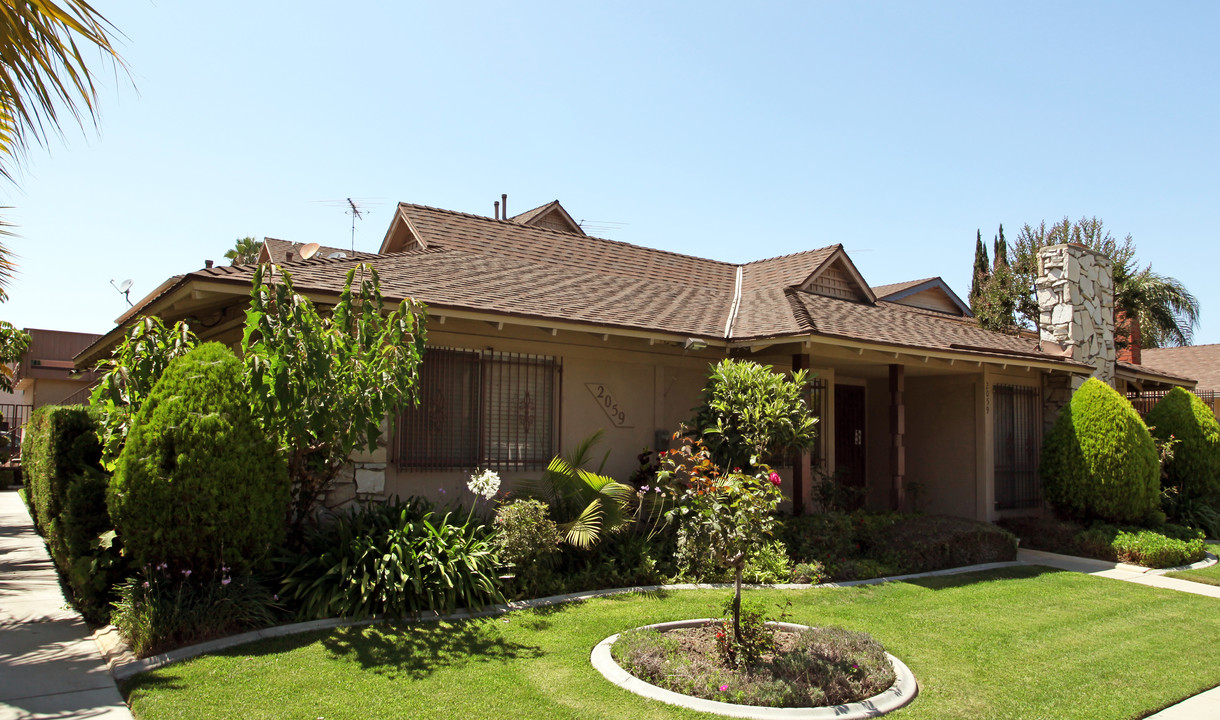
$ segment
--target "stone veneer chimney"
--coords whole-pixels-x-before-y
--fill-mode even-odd
[[[1116,366],[1112,269],[1109,257],[1078,244],[1064,244],[1042,248],[1039,252],[1039,274],[1035,284],[1040,311],[1040,338],[1045,348],[1046,343],[1056,343],[1066,357],[1094,366],[1093,376],[1113,386]]]

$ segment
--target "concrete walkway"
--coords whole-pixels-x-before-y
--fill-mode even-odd
[[[34,532],[29,514],[16,491],[0,489],[0,720],[38,720],[54,718],[104,718],[108,720],[131,720],[131,716],[81,616],[67,604],[42,538]]]

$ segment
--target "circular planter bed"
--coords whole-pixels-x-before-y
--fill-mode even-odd
[[[895,680],[889,687],[878,694],[854,702],[816,707],[771,707],[730,703],[682,694],[652,684],[629,673],[612,656],[612,647],[620,637],[619,633],[600,642],[592,651],[591,660],[594,667],[613,683],[641,696],[694,710],[741,718],[809,720],[820,719],[851,720],[878,716],[905,706],[915,698],[918,688],[914,677],[904,663],[888,653],[884,653],[892,668]],[[653,630],[663,633],[675,631],[696,631],[709,628],[714,619],[697,619],[644,626],[636,630]],[[807,626],[775,622],[769,624],[781,634],[793,634],[812,629]],[[678,641],[694,648],[702,641],[695,636]]]

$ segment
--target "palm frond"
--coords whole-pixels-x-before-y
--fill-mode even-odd
[[[588,549],[598,542],[603,524],[603,506],[596,498],[572,521],[557,524],[558,529],[564,534],[565,541],[574,546],[583,549]]]

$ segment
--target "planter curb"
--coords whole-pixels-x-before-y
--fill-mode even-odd
[[[833,706],[801,708],[778,708],[728,703],[688,696],[653,685],[628,673],[612,658],[611,647],[619,637],[619,633],[602,640],[593,650],[590,657],[592,664],[607,680],[628,691],[646,698],[702,712],[755,720],[859,720],[883,715],[903,707],[913,701],[918,693],[918,684],[910,670],[901,660],[886,652],[896,674],[895,683],[882,693],[858,702]],[[703,619],[667,622],[644,626],[640,629],[666,630],[702,626],[711,620]],[[768,623],[786,630],[804,629],[809,626],[786,623]]]

